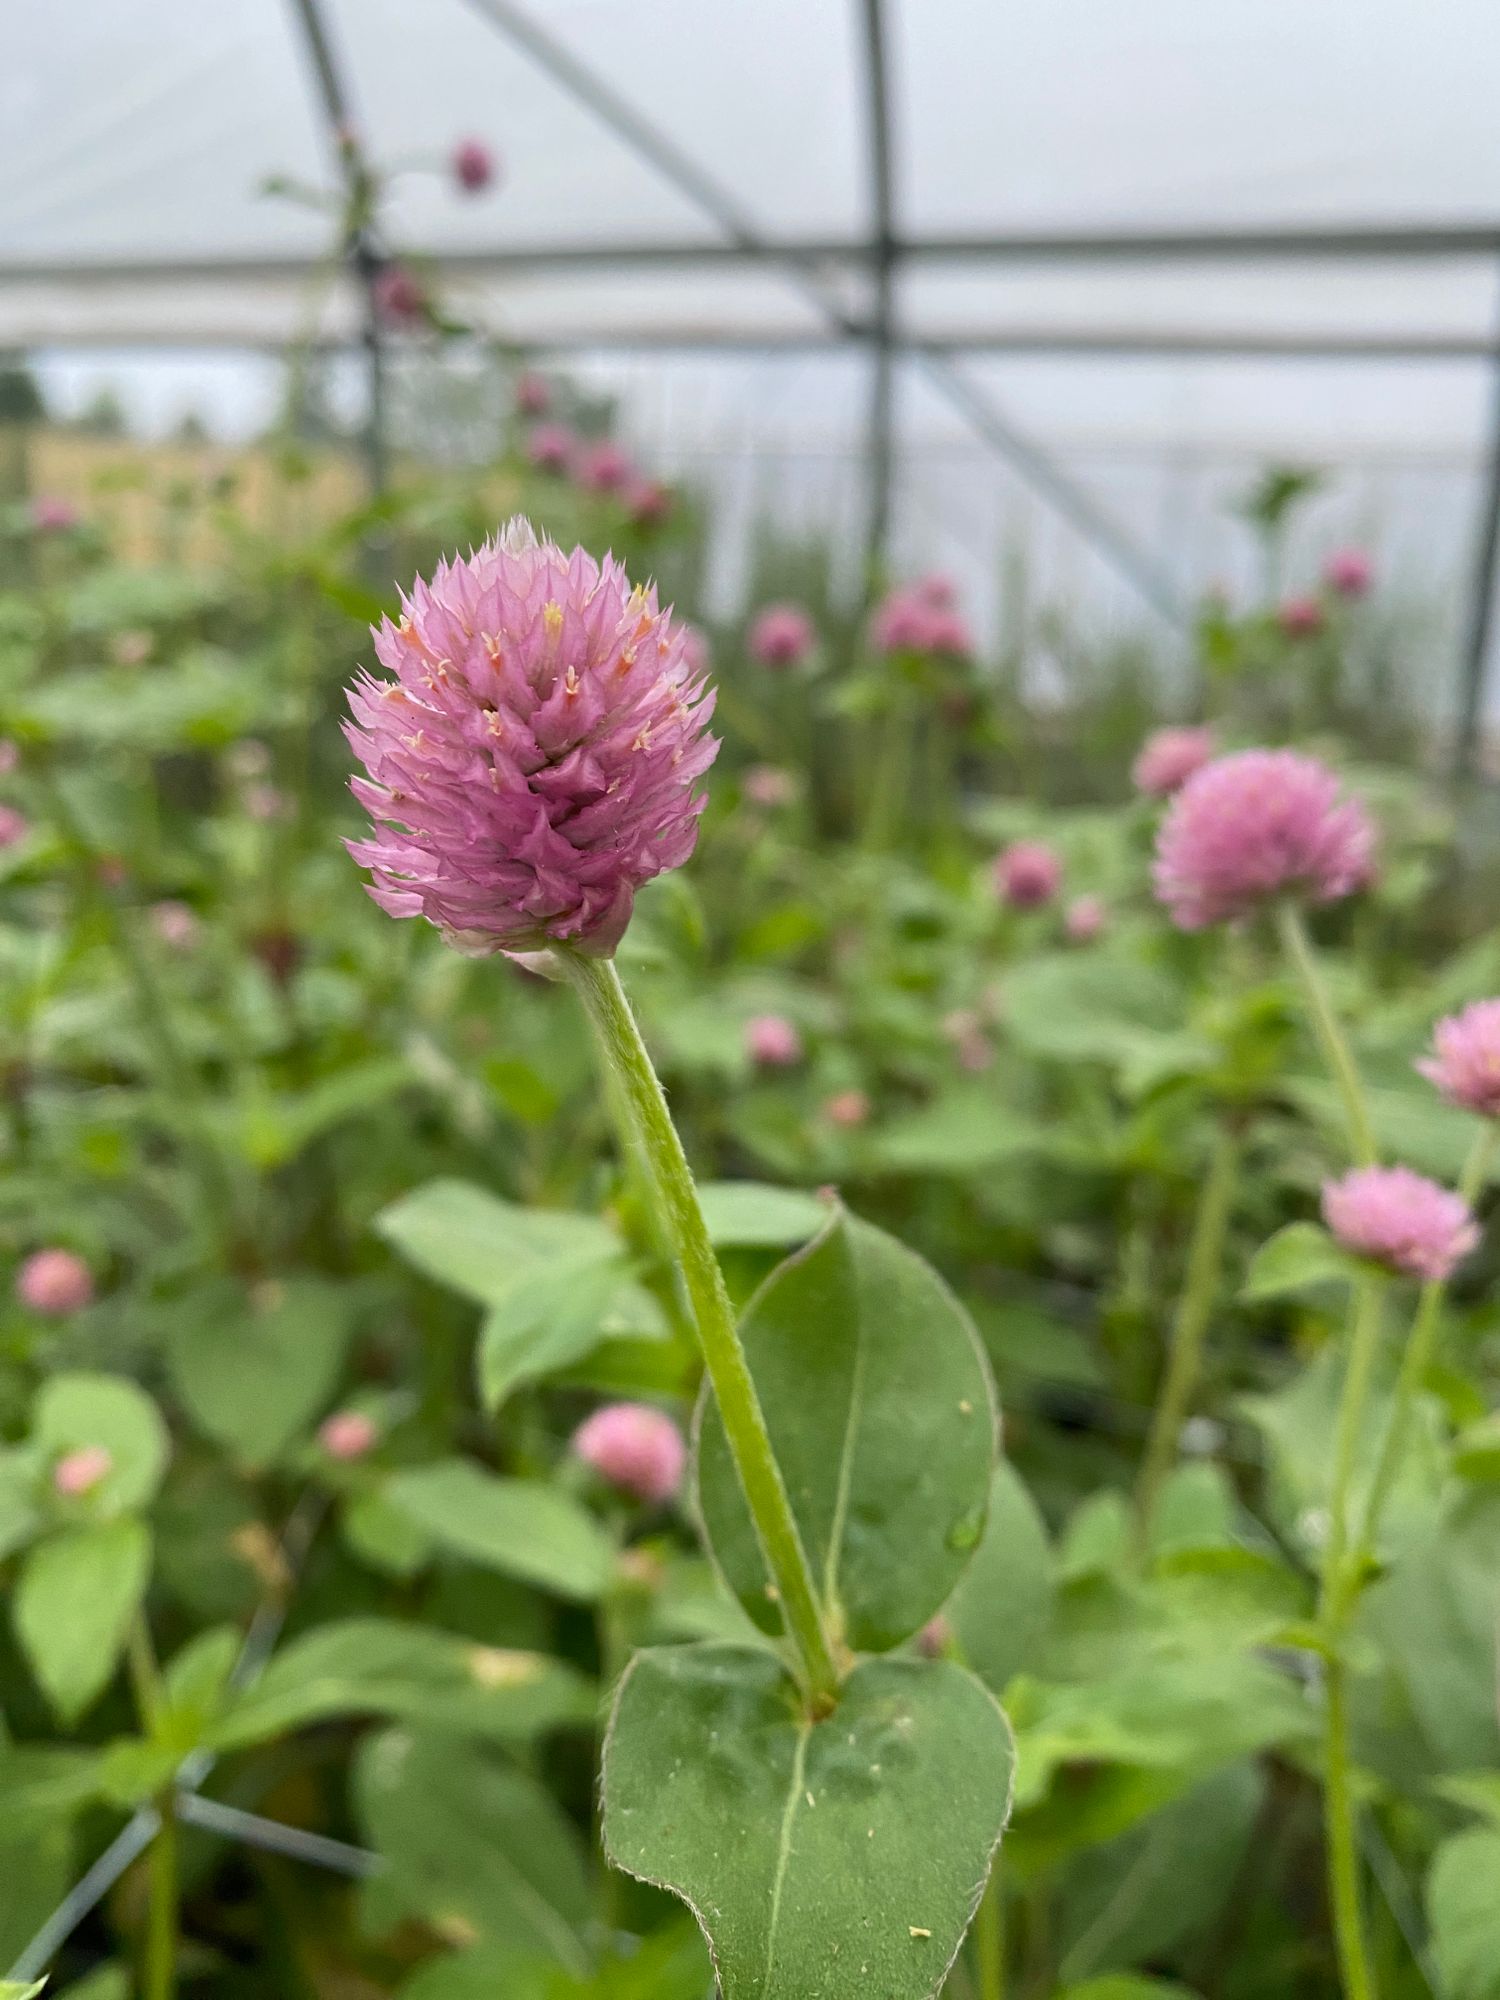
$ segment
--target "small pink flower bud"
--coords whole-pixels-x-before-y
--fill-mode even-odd
[[[545,377],[534,371],[525,371],[517,379],[514,393],[515,407],[520,414],[530,417],[541,417],[547,414],[552,404],[552,391]]]
[[[0,851],[21,844],[30,832],[30,823],[20,811],[7,805],[0,804]]]
[[[1323,605],[1317,597],[1307,595],[1286,599],[1278,609],[1277,620],[1284,634],[1289,637],[1298,638],[1312,636],[1321,630],[1325,622]]]
[[[0,738],[0,777],[11,776],[20,765],[20,748],[13,738]]]
[[[1180,928],[1191,931],[1244,916],[1266,899],[1293,890],[1320,904],[1339,899],[1368,884],[1374,870],[1375,827],[1361,803],[1341,797],[1338,778],[1320,761],[1289,750],[1250,750],[1219,758],[1202,767],[1177,793],[1159,831],[1154,876],[1156,893]]]
[[[460,189],[469,193],[478,193],[487,188],[496,177],[496,158],[488,144],[476,138],[466,138],[456,144],[451,155],[450,165],[454,180]]]
[[[67,1498],[82,1497],[98,1487],[113,1469],[114,1460],[108,1449],[98,1445],[86,1445],[68,1452],[55,1463],[52,1476],[54,1489],[60,1496]]]
[[[1059,889],[1062,878],[1062,864],[1055,852],[1043,843],[1022,840],[1013,843],[998,855],[993,865],[993,878],[997,894],[1012,907],[1020,909],[1039,907],[1051,901]]]
[[[31,506],[32,525],[37,532],[45,534],[60,534],[72,531],[79,526],[82,518],[78,509],[73,503],[57,495],[41,495],[34,499]]]
[[[187,903],[174,899],[164,899],[151,906],[150,917],[153,930],[161,942],[176,951],[188,951],[197,941],[201,928],[200,921],[193,909]]]
[[[318,1441],[328,1456],[340,1461],[354,1461],[366,1455],[378,1442],[379,1432],[374,1420],[360,1411],[344,1410],[330,1415],[319,1428]]]
[[[1404,1166],[1358,1168],[1323,1188],[1321,1206],[1326,1225],[1346,1248],[1387,1266],[1391,1270],[1430,1282],[1444,1282],[1458,1263],[1477,1247],[1480,1234],[1468,1206],[1460,1196]]]
[[[877,606],[871,622],[870,637],[875,650],[888,656],[910,653],[930,655],[941,653],[964,659],[973,653],[973,639],[969,628],[955,607],[953,587],[949,579],[929,577],[910,587],[893,591]]]
[[[246,788],[244,799],[245,807],[251,818],[261,822],[271,822],[285,818],[289,810],[289,802],[284,793],[274,786],[258,782]]]
[[[944,1614],[938,1613],[917,1633],[915,1642],[917,1649],[925,1658],[934,1659],[943,1657],[953,1642],[953,1630],[949,1620]]]
[[[67,1317],[86,1308],[94,1298],[93,1280],[87,1265],[72,1252],[59,1248],[47,1248],[33,1253],[22,1264],[16,1280],[16,1293],[21,1302],[32,1311],[47,1317]]]
[[[572,1449],[578,1457],[611,1484],[645,1502],[658,1504],[671,1498],[679,1489],[686,1463],[686,1447],[680,1430],[670,1417],[650,1406],[636,1403],[617,1403],[600,1408],[579,1427],[572,1440]]]
[[[810,618],[799,606],[789,603],[774,603],[766,606],[755,616],[747,635],[747,649],[752,659],[767,667],[780,668],[800,665],[810,656],[816,644],[816,635]]]
[[[764,764],[751,767],[744,775],[743,789],[746,799],[762,809],[771,810],[782,808],[792,804],[796,797],[796,782],[790,773],[779,767]]]
[[[1108,911],[1102,900],[1095,895],[1084,895],[1077,898],[1068,906],[1064,919],[1065,934],[1070,941],[1077,943],[1089,942],[1100,936],[1108,928]]]
[[[1374,566],[1368,553],[1361,548],[1350,546],[1331,552],[1324,563],[1323,578],[1328,588],[1341,597],[1352,600],[1366,595],[1374,582]]]
[[[625,490],[624,499],[628,515],[634,525],[644,528],[658,526],[670,516],[674,504],[671,490],[662,482],[647,478],[635,478],[630,481]]]
[[[634,475],[630,460],[622,447],[612,440],[603,439],[584,446],[579,452],[574,475],[585,490],[600,494],[620,493],[625,489]]]
[[[1213,731],[1205,727],[1160,728],[1145,740],[1132,768],[1132,781],[1138,790],[1150,796],[1166,797],[1175,792],[1215,755],[1217,745]]]
[[[855,1129],[867,1123],[872,1109],[868,1095],[860,1089],[849,1089],[830,1096],[823,1105],[823,1116],[833,1125],[842,1129]]]
[[[1500,1118],[1500,997],[1473,1002],[1456,1015],[1439,1021],[1434,1030],[1434,1055],[1419,1061],[1416,1067],[1450,1103],[1488,1118]]]
[[[762,1067],[775,1068],[794,1067],[802,1060],[804,1051],[801,1036],[793,1023],[781,1015],[762,1015],[754,1017],[746,1024],[745,1035],[746,1049],[753,1062]]]
[[[378,313],[389,325],[399,328],[410,328],[421,324],[428,315],[428,301],[426,291],[413,271],[402,263],[388,263],[381,268],[374,281],[374,299]]]
[[[561,474],[567,472],[573,463],[578,447],[576,436],[567,426],[556,423],[541,423],[534,427],[527,440],[526,451],[529,462],[539,470]]]

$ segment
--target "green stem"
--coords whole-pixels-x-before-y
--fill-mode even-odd
[[[1003,1888],[1000,1876],[1000,1861],[997,1853],[975,1917],[973,1937],[977,1964],[979,2000],[1004,2000],[1005,1984],[1005,1949]]]
[[[585,1007],[604,1057],[622,1086],[661,1222],[684,1281],[709,1378],[738,1475],[800,1664],[814,1712],[829,1713],[837,1698],[838,1673],[814,1588],[807,1557],[739,1338],[734,1312],[704,1223],[687,1159],[613,961],[588,958],[561,948],[554,954]]]
[[[149,1896],[141,2000],[172,2000],[175,1993],[178,1898],[178,1847],[174,1783],[168,1782],[156,1801],[161,1823],[151,1845],[149,1864]],[[127,1640],[127,1661],[143,1734],[154,1737],[166,1704],[156,1657],[143,1613],[133,1620]]]
[[[1218,1289],[1224,1245],[1237,1182],[1241,1148],[1238,1133],[1226,1123],[1220,1123],[1193,1221],[1183,1285],[1172,1326],[1168,1363],[1158,1397],[1137,1488],[1137,1534],[1142,1548],[1146,1545],[1162,1485],[1176,1459],[1180,1432],[1198,1385],[1203,1347]]]
[[[1369,1962],[1362,1903],[1356,1813],[1353,1797],[1345,1662],[1330,1656],[1326,1668],[1325,1802],[1328,1881],[1341,1983],[1345,2000],[1375,2000],[1375,1989]]]
[[[1353,1156],[1358,1165],[1372,1164],[1378,1155],[1361,1080],[1345,1037],[1331,1003],[1300,912],[1295,904],[1287,900],[1277,907],[1277,921],[1281,941],[1302,985],[1317,1040],[1342,1100]]]

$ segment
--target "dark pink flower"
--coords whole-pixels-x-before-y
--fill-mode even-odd
[[[1345,1247],[1401,1273],[1431,1282],[1442,1282],[1479,1244],[1479,1231],[1466,1202],[1458,1195],[1404,1166],[1366,1166],[1324,1186],[1321,1204],[1325,1224]]]
[[[1092,941],[1102,934],[1108,926],[1108,910],[1102,900],[1094,895],[1084,895],[1077,898],[1068,906],[1064,919],[1065,934],[1070,941],[1077,943]]]
[[[113,1454],[101,1445],[83,1445],[64,1454],[54,1466],[52,1476],[54,1490],[64,1498],[79,1498],[91,1492],[108,1477],[114,1466]]]
[[[660,481],[643,477],[632,479],[624,491],[624,502],[630,519],[637,527],[651,527],[659,525],[669,517],[675,502],[670,488]]]
[[[772,603],[760,610],[752,622],[747,637],[747,649],[754,660],[768,667],[786,667],[799,665],[809,657],[816,644],[816,634],[811,620],[802,608],[792,603]]]
[[[318,1441],[329,1457],[346,1462],[354,1461],[366,1455],[378,1442],[379,1432],[374,1420],[360,1411],[342,1410],[329,1416],[318,1429]]]
[[[1063,872],[1061,860],[1051,848],[1040,842],[1023,840],[1012,843],[997,856],[993,864],[993,878],[997,894],[1014,908],[1035,908],[1050,902],[1060,888]]]
[[[1374,565],[1368,553],[1361,548],[1350,546],[1333,551],[1326,558],[1323,569],[1323,579],[1328,588],[1341,597],[1352,599],[1366,595],[1374,582]]]
[[[612,440],[604,439],[583,446],[579,451],[575,466],[575,475],[580,485],[589,491],[602,494],[622,492],[634,476],[633,466],[623,448]]]
[[[877,651],[888,656],[904,654],[947,654],[963,658],[973,653],[973,641],[968,626],[952,604],[952,586],[947,579],[927,578],[908,588],[891,591],[876,608],[871,624],[871,642]]]
[[[1455,1015],[1439,1021],[1434,1030],[1434,1055],[1419,1061],[1416,1067],[1450,1103],[1488,1118],[1500,1117],[1500,997],[1475,1001]]]
[[[1261,901],[1293,891],[1318,904],[1336,900],[1367,884],[1374,868],[1375,831],[1362,803],[1341,797],[1339,780],[1322,762],[1294,751],[1260,749],[1224,756],[1205,765],[1177,793],[1159,831],[1154,876],[1156,893],[1180,928],[1191,931],[1246,915]]]
[[[578,442],[574,434],[567,426],[556,423],[543,423],[534,427],[527,440],[526,449],[528,460],[538,469],[558,473],[566,473],[572,465],[578,449]]]
[[[1217,746],[1214,732],[1206,726],[1164,727],[1152,733],[1143,744],[1132,767],[1132,781],[1138,790],[1151,796],[1166,797],[1177,791],[1191,776],[1214,756]]]
[[[492,149],[483,141],[473,137],[460,140],[452,151],[450,163],[454,180],[462,191],[472,193],[482,192],[496,177],[496,160]]]
[[[407,328],[422,324],[428,318],[428,300],[426,291],[417,276],[404,263],[385,263],[374,279],[374,299],[379,314],[387,323],[395,327]]]
[[[547,414],[552,404],[552,391],[546,378],[537,372],[528,370],[519,375],[516,381],[514,396],[516,409],[520,414],[530,417],[539,417]]]
[[[93,1280],[87,1264],[72,1252],[59,1248],[46,1248],[33,1253],[21,1266],[16,1283],[17,1296],[30,1310],[46,1317],[68,1317],[86,1308],[94,1298]]]
[[[377,823],[370,838],[349,844],[353,858],[373,871],[371,894],[391,915],[426,918],[469,954],[540,950],[557,941],[601,957],[612,953],[629,920],[635,890],[692,854],[704,798],[697,785],[719,748],[707,729],[714,699],[686,663],[683,628],[613,562],[538,541],[528,523],[518,520],[465,560],[441,563],[430,585],[418,579],[397,625],[386,620],[376,635],[376,653],[395,681],[361,676],[350,692],[349,741],[369,776],[352,779],[352,789]]]
[[[645,1502],[657,1505],[671,1498],[679,1489],[686,1464],[686,1447],[679,1427],[664,1413],[646,1404],[618,1403],[599,1409],[578,1428],[571,1443],[574,1453],[609,1483]]]
[[[747,1053],[757,1066],[772,1068],[794,1067],[801,1062],[804,1052],[801,1036],[793,1023],[784,1016],[771,1014],[753,1017],[746,1025],[745,1042]]]
[[[1287,599],[1278,607],[1277,620],[1284,634],[1296,638],[1312,636],[1323,629],[1325,616],[1323,604],[1316,596],[1302,595]]]

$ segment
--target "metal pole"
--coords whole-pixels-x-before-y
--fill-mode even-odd
[[[1500,561],[1500,366],[1493,371],[1490,442],[1476,540],[1467,634],[1463,653],[1459,711],[1453,755],[1453,776],[1464,779],[1473,773],[1481,731],[1493,618],[1497,565]]]
[[[895,446],[894,402],[895,376],[894,298],[896,266],[895,205],[891,110],[883,0],[860,0],[867,75],[867,116],[870,157],[872,323],[871,328],[871,373],[867,447],[868,495],[865,536],[865,589],[871,593],[878,589],[884,567],[891,523]]]
[[[361,344],[366,363],[367,403],[363,445],[371,491],[379,496],[389,481],[386,436],[386,358],[377,284],[384,261],[375,238],[369,208],[371,180],[342,80],[317,0],[290,0],[305,37],[337,163],[345,188],[348,235],[345,251],[362,296]]]

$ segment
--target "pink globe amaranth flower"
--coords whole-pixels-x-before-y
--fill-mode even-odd
[[[97,1445],[84,1445],[68,1452],[54,1466],[52,1476],[54,1490],[61,1496],[67,1498],[81,1497],[93,1491],[108,1477],[114,1466],[113,1456],[107,1448]]]
[[[931,654],[942,653],[964,658],[974,651],[971,631],[952,603],[952,585],[944,578],[927,578],[908,588],[892,591],[876,608],[870,627],[871,642],[877,651],[888,656],[906,653]]]
[[[536,425],[526,441],[526,454],[529,461],[537,469],[562,474],[571,468],[578,449],[578,440],[567,426],[555,423],[544,423]]]
[[[414,272],[401,263],[387,263],[377,274],[374,281],[374,300],[380,316],[393,327],[411,327],[421,324],[428,316],[428,300],[426,290]]]
[[[82,518],[79,510],[73,503],[58,495],[43,495],[35,497],[31,505],[31,518],[33,527],[38,533],[55,534],[70,532],[79,526]]]
[[[159,940],[173,950],[184,951],[190,949],[197,941],[201,927],[197,914],[188,904],[176,899],[164,899],[152,905],[149,912],[152,928]]]
[[[600,1408],[579,1427],[572,1440],[572,1452],[610,1484],[645,1502],[657,1505],[671,1498],[679,1489],[686,1464],[686,1446],[680,1429],[668,1415],[646,1404],[618,1403]]]
[[[15,846],[26,838],[30,831],[30,824],[24,815],[16,809],[7,805],[0,804],[0,851]]]
[[[320,1426],[317,1434],[319,1443],[328,1456],[340,1461],[354,1461],[366,1455],[378,1443],[379,1431],[373,1419],[364,1413],[352,1410],[343,1410],[330,1415]]]
[[[1444,1282],[1458,1263],[1478,1246],[1480,1233],[1468,1206],[1462,1197],[1404,1166],[1366,1166],[1324,1185],[1321,1201],[1323,1217],[1329,1229],[1343,1246],[1396,1272],[1432,1282]]]
[[[496,159],[492,150],[484,141],[471,137],[459,141],[454,147],[450,159],[451,172],[458,187],[465,192],[478,193],[489,187],[496,177]]]
[[[811,655],[817,642],[815,629],[807,613],[799,606],[789,603],[772,603],[759,611],[750,626],[747,636],[747,649],[752,659],[765,666],[779,668],[799,665]]]
[[[749,802],[765,810],[784,808],[796,801],[796,780],[783,768],[767,764],[752,766],[745,774],[743,781],[744,795]]]
[[[1096,939],[1107,929],[1109,920],[1107,907],[1098,896],[1084,895],[1075,899],[1068,907],[1064,917],[1064,930],[1069,941],[1083,943]]]
[[[374,873],[370,893],[394,917],[424,917],[464,952],[538,951],[562,942],[593,956],[610,956],[629,921],[635,890],[690,857],[705,797],[696,787],[719,749],[708,729],[714,698],[686,661],[684,629],[609,557],[601,564],[580,547],[567,555],[518,519],[466,559],[441,563],[430,584],[418,579],[396,625],[386,620],[375,636],[377,654],[394,681],[361,675],[350,692],[349,743],[367,772],[350,783],[376,823],[369,839],[348,843],[351,855]]]
[[[1216,754],[1217,744],[1213,731],[1206,726],[1165,727],[1152,733],[1143,744],[1132,767],[1132,782],[1138,791],[1153,797],[1169,797]]]
[[[1159,831],[1154,876],[1155,891],[1181,929],[1195,930],[1243,916],[1267,898],[1292,891],[1320,904],[1338,899],[1369,883],[1374,870],[1375,830],[1362,802],[1341,797],[1339,778],[1320,761],[1293,751],[1256,749],[1223,756],[1202,767],[1177,793]]]
[[[752,1061],[760,1067],[777,1068],[794,1067],[802,1060],[804,1052],[801,1036],[793,1023],[784,1016],[770,1014],[753,1017],[745,1026],[745,1047]]]
[[[1348,599],[1360,598],[1368,593],[1374,583],[1374,565],[1368,553],[1359,547],[1350,546],[1332,551],[1326,558],[1323,568],[1323,581],[1335,594]]]
[[[589,491],[600,494],[622,493],[635,475],[629,459],[622,447],[612,440],[605,439],[583,446],[579,451],[575,466],[575,475],[579,484]]]
[[[670,516],[674,503],[674,497],[670,488],[660,481],[647,478],[634,478],[627,486],[624,495],[625,506],[631,522],[638,527],[657,527]]]
[[[515,382],[514,397],[516,411],[527,417],[544,417],[552,407],[552,391],[547,379],[538,372],[528,370],[521,373]]]
[[[1050,902],[1060,887],[1063,872],[1061,860],[1051,848],[1040,842],[1022,840],[1012,843],[997,856],[993,864],[993,876],[997,894],[1013,908],[1035,908]]]
[[[21,1302],[32,1311],[46,1317],[68,1317],[86,1308],[94,1298],[94,1283],[88,1267],[75,1253],[59,1248],[47,1248],[35,1252],[23,1262],[16,1280],[16,1293]]]
[[[1277,620],[1285,636],[1296,638],[1312,636],[1322,630],[1325,620],[1324,606],[1316,596],[1303,595],[1287,599],[1278,607]]]
[[[13,775],[19,766],[21,754],[19,746],[13,738],[0,738],[0,777]]]
[[[1419,1060],[1415,1067],[1454,1105],[1486,1117],[1500,1117],[1500,997],[1474,1001],[1455,1015],[1438,1021],[1433,1033],[1434,1055]]]
[[[951,577],[943,573],[929,572],[916,580],[912,587],[913,594],[936,610],[951,610],[956,608],[958,597],[957,585]]]
[[[871,1103],[867,1093],[857,1088],[836,1093],[823,1102],[823,1116],[833,1125],[842,1129],[856,1129],[868,1123],[871,1112]]]

